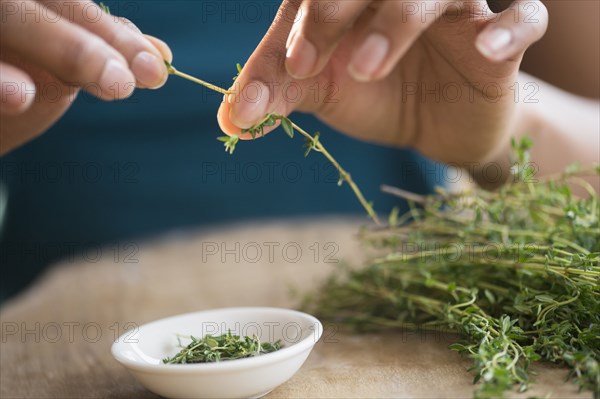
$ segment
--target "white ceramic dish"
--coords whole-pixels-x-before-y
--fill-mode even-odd
[[[261,397],[293,376],[302,365],[321,336],[323,326],[314,316],[288,309],[255,307],[241,307],[204,311],[169,317],[140,326],[137,330],[122,335],[112,346],[112,355],[122,364],[149,390],[159,395],[169,398],[240,398]],[[227,333],[228,329],[235,335],[257,336],[262,342],[281,340],[283,348],[275,352],[250,358],[210,363],[177,365],[163,364],[162,359],[172,356],[179,351],[176,334],[199,337],[209,334],[216,335]],[[184,345],[189,342],[182,340]]]

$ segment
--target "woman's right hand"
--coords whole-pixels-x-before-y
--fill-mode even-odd
[[[237,134],[261,120],[266,113],[275,112],[287,115],[295,110],[310,112],[340,131],[365,140],[396,146],[415,148],[425,155],[442,162],[471,162],[492,158],[495,151],[507,142],[519,111],[514,93],[523,52],[545,33],[548,17],[545,7],[540,1],[518,0],[499,15],[492,14],[485,0],[470,1],[346,0],[285,0],[270,29],[245,66],[234,87],[241,89],[222,104],[218,116],[221,127],[227,134]],[[299,92],[300,96],[291,101],[290,97]],[[315,95],[315,88],[320,89],[319,95]]]

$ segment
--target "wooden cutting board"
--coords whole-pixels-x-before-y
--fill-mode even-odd
[[[151,241],[123,243],[84,253],[76,253],[44,274],[31,288],[0,308],[2,328],[0,348],[0,397],[8,398],[156,398],[132,378],[111,356],[110,347],[115,338],[132,325],[139,325],[152,320],[181,313],[228,306],[269,306],[294,307],[298,300],[290,294],[295,291],[304,292],[316,287],[342,260],[359,265],[366,252],[354,238],[361,222],[340,218],[262,222],[190,232],[176,232]],[[454,337],[439,333],[418,334],[411,331],[382,334],[359,335],[343,334],[328,324],[322,338],[303,367],[292,379],[269,394],[269,398],[381,397],[422,398],[464,398],[473,396],[472,376],[466,370],[471,362],[446,348]],[[546,365],[537,367],[536,387],[521,397],[550,395],[555,398],[591,397],[591,393],[579,393],[573,384],[564,382],[567,372],[564,368]]]

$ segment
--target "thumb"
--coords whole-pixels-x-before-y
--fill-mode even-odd
[[[296,18],[302,0],[284,0],[270,28],[244,67],[241,73],[230,90],[232,94],[226,95],[217,115],[220,127],[226,133],[230,135],[239,133],[241,129],[249,128],[262,120],[266,114],[273,112],[284,114],[290,113],[293,109],[294,104],[284,101],[282,97],[281,88],[292,80],[285,68],[286,50],[286,43],[289,33]],[[242,135],[242,140],[250,135]]]

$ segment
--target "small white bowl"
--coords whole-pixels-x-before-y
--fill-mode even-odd
[[[322,325],[316,318],[305,313],[287,309],[259,307],[241,307],[211,310],[179,315],[148,323],[124,334],[112,345],[112,355],[124,366],[150,391],[168,398],[255,398],[263,396],[292,377],[305,361],[322,333]],[[262,342],[274,342],[280,339],[284,347],[277,351],[255,357],[211,363],[189,364],[163,364],[162,360],[179,352],[177,335],[201,337],[207,334],[216,335],[227,333],[230,329],[233,335],[250,336],[256,335]],[[182,344],[187,345],[188,341],[182,339]]]

